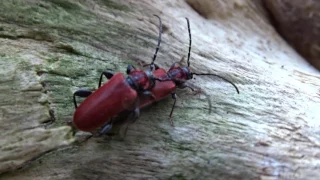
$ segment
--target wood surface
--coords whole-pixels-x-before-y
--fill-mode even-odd
[[[320,117],[319,113],[320,97],[320,73],[314,69],[281,38],[272,26],[260,1],[252,0],[232,0],[228,1],[190,0],[185,1],[127,0],[112,1],[108,0],[53,0],[49,1],[33,0],[9,0],[0,2],[0,109],[0,179],[31,179],[35,180],[56,179],[269,179],[318,179],[320,175]],[[194,72],[216,73],[234,82],[240,90],[240,94],[229,84],[214,77],[198,76],[188,82],[203,92],[195,95],[187,89],[177,91],[178,97],[177,106],[174,112],[174,128],[170,124],[168,118],[173,101],[170,97],[141,111],[141,115],[138,121],[129,127],[126,137],[122,139],[119,135],[96,137],[83,141],[89,135],[78,131],[74,137],[71,128],[65,124],[72,119],[74,109],[72,101],[72,92],[81,88],[96,89],[101,71],[106,70],[125,73],[128,63],[137,67],[144,63],[150,63],[156,46],[158,30],[158,20],[152,14],[160,15],[163,23],[163,37],[156,64],[166,69],[183,56],[187,56],[188,44],[188,35],[185,17],[190,18],[192,38],[191,67]]]

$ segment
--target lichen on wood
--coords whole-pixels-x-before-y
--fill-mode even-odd
[[[0,170],[2,179],[21,179],[28,177],[35,179],[259,179],[313,179],[319,176],[318,157],[320,152],[319,121],[319,73],[313,69],[291,48],[283,41],[270,24],[260,1],[243,0],[239,1],[183,1],[113,1],[109,0],[79,1],[10,0],[0,2],[0,87],[2,91],[0,98],[1,135]],[[106,70],[124,73],[127,65],[132,64],[138,67],[142,63],[150,63],[157,42],[158,22],[151,14],[160,14],[164,26],[163,39],[156,63],[167,70],[172,63],[180,60],[183,55],[187,55],[188,35],[184,16],[190,18],[192,37],[191,67],[193,71],[216,73],[234,82],[240,89],[239,96],[231,85],[212,77],[195,76],[196,80],[190,80],[194,87],[204,92],[195,95],[187,90],[178,90],[178,99],[174,114],[175,127],[171,127],[168,117],[172,103],[170,97],[141,111],[140,119],[129,127],[126,137],[122,140],[119,135],[96,137],[79,142],[87,134],[77,133],[75,137],[66,123],[71,120],[74,110],[72,102],[72,93],[79,88],[96,89],[101,71]]]

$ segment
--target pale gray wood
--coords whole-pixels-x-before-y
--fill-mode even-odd
[[[12,171],[0,175],[3,179],[170,179],[317,179],[319,175],[320,136],[318,108],[320,104],[319,93],[320,77],[318,72],[311,67],[279,36],[271,25],[259,1],[244,0],[240,1],[174,1],[82,1],[20,1],[0,1],[0,53],[1,111],[0,172]],[[140,119],[130,127],[124,141],[119,136],[94,138],[82,143],[78,143],[87,134],[79,133],[73,138],[70,128],[66,126],[66,122],[71,120],[74,110],[72,102],[72,93],[79,88],[93,89],[97,87],[99,76],[102,70],[111,70],[124,73],[128,62],[138,67],[140,62],[149,63],[153,55],[158,31],[158,20],[151,14],[158,14],[162,19],[164,27],[163,39],[156,62],[160,66],[168,69],[172,63],[187,55],[188,39],[185,17],[190,18],[193,41],[191,59],[191,68],[197,72],[213,72],[232,80],[239,88],[241,94],[237,94],[232,86],[213,77],[197,77],[189,82],[205,93],[193,95],[187,90],[178,91],[177,107],[174,112],[175,127],[171,127],[168,117],[173,101],[169,98],[158,103],[142,111]],[[55,112],[50,118],[49,109]],[[212,104],[210,114],[208,99]],[[52,124],[47,123],[55,118]],[[15,170],[20,167],[25,167],[21,170]]]

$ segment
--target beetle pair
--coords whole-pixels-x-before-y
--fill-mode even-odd
[[[98,134],[103,134],[107,132],[111,129],[113,123],[112,118],[125,110],[130,110],[132,113],[131,120],[135,120],[139,117],[140,109],[144,107],[171,95],[174,101],[170,114],[170,121],[173,126],[172,115],[176,102],[176,88],[185,88],[187,87],[194,91],[192,87],[188,86],[185,82],[193,78],[193,75],[212,75],[220,78],[228,82],[233,85],[239,94],[239,90],[233,83],[222,77],[216,74],[196,73],[191,72],[190,67],[191,36],[189,19],[186,18],[188,27],[189,37],[189,48],[187,62],[187,66],[181,67],[178,63],[174,63],[167,72],[163,69],[154,64],[161,41],[162,27],[162,23],[159,16],[155,15],[160,21],[158,43],[149,70],[137,70],[131,65],[128,66],[127,71],[128,77],[125,78],[122,73],[113,74],[109,71],[105,71],[101,74],[99,82],[99,88],[94,92],[86,90],[79,90],[74,93],[73,98],[76,109],[73,120],[73,124],[80,130],[90,132],[100,127],[102,127]],[[77,108],[76,96],[83,97],[88,97]],[[102,86],[101,85],[103,76],[110,80]]]

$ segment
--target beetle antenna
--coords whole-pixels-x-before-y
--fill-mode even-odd
[[[198,75],[210,75],[218,77],[229,83],[234,86],[238,94],[239,94],[239,91],[236,85],[230,81],[226,79],[225,78],[215,74],[201,73],[193,73],[191,74]]]
[[[154,66],[154,62],[157,56],[157,52],[158,52],[161,40],[162,29],[162,25],[161,18],[157,15],[153,15],[156,16],[159,20],[159,25],[160,23],[159,29],[159,33],[158,42],[155,53],[154,54],[152,61],[150,65],[150,68],[152,72]]]
[[[187,64],[189,68],[190,64],[190,60],[189,62],[190,58],[191,44],[192,43],[191,34],[190,26],[189,19],[186,17],[188,29],[189,37],[189,48],[188,55]]]

